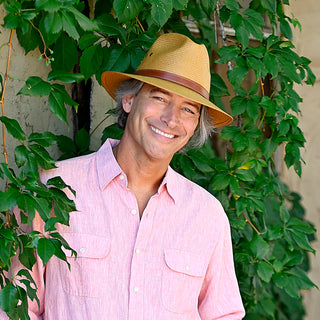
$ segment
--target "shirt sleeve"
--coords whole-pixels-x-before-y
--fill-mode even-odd
[[[40,302],[40,309],[37,302],[38,301],[28,299],[28,313],[31,320],[41,320],[43,319],[42,315],[44,306],[44,291],[45,293],[44,280],[45,268],[44,268],[41,260],[36,254],[36,264],[33,266],[32,271],[28,270],[33,278],[37,286],[37,295]],[[20,262],[17,255],[12,259],[12,271],[15,276],[21,269],[27,269]],[[29,232],[33,230],[39,231],[43,230],[43,223],[41,219],[37,213],[33,223],[32,230],[28,229],[27,231]],[[5,312],[0,309],[0,320],[9,320],[9,319]],[[18,220],[19,216],[19,209],[15,208],[14,212]],[[19,283],[20,286],[23,286],[23,284]]]
[[[245,313],[241,298],[237,281],[235,274],[233,258],[230,228],[226,215],[223,212],[224,216],[223,222],[219,218],[219,225],[215,228],[216,238],[215,244],[200,294],[198,307],[200,316],[202,320],[239,320],[243,318]]]

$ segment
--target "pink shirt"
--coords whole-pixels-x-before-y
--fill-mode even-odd
[[[182,320],[214,319],[237,320],[244,318],[244,311],[234,270],[230,232],[228,220],[219,202],[205,190],[175,172],[169,167],[166,175],[156,194],[150,199],[140,221],[135,195],[127,187],[127,179],[113,156],[111,146],[116,144],[116,140],[108,140],[98,152],[58,163],[59,168],[45,172],[43,176],[44,180],[59,175],[76,190],[77,196],[75,200],[77,211],[70,215],[70,227],[59,225],[59,231],[78,254],[78,259],[68,258],[71,265],[70,273],[66,263],[54,258],[50,260],[44,270],[39,263],[34,267],[34,276],[37,280],[41,305],[40,314],[35,302],[30,305],[30,319],[59,320]],[[38,229],[41,223],[35,220]]]

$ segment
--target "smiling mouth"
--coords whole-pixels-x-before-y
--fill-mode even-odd
[[[163,132],[160,130],[152,126],[150,126],[151,130],[158,134],[159,134],[167,138],[172,139],[174,138],[174,135],[165,133],[166,132]]]

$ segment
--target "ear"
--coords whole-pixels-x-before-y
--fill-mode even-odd
[[[136,94],[132,94],[128,95],[122,98],[122,105],[125,112],[129,113],[131,111],[133,102],[135,95]]]

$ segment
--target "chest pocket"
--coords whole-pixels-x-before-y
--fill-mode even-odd
[[[109,270],[108,255],[110,251],[110,239],[106,237],[89,234],[69,233],[64,233],[63,236],[71,247],[77,252],[77,258],[71,256],[71,252],[66,250],[67,259],[70,264],[71,270],[70,272],[65,262],[59,262],[60,277],[63,289],[70,295],[88,297],[99,297],[103,296],[109,279]]]
[[[165,251],[164,257],[165,261],[162,277],[162,301],[165,308],[171,312],[183,314],[184,313],[188,313],[197,310],[198,298],[206,271],[207,266],[203,257],[184,251],[170,249]]]

